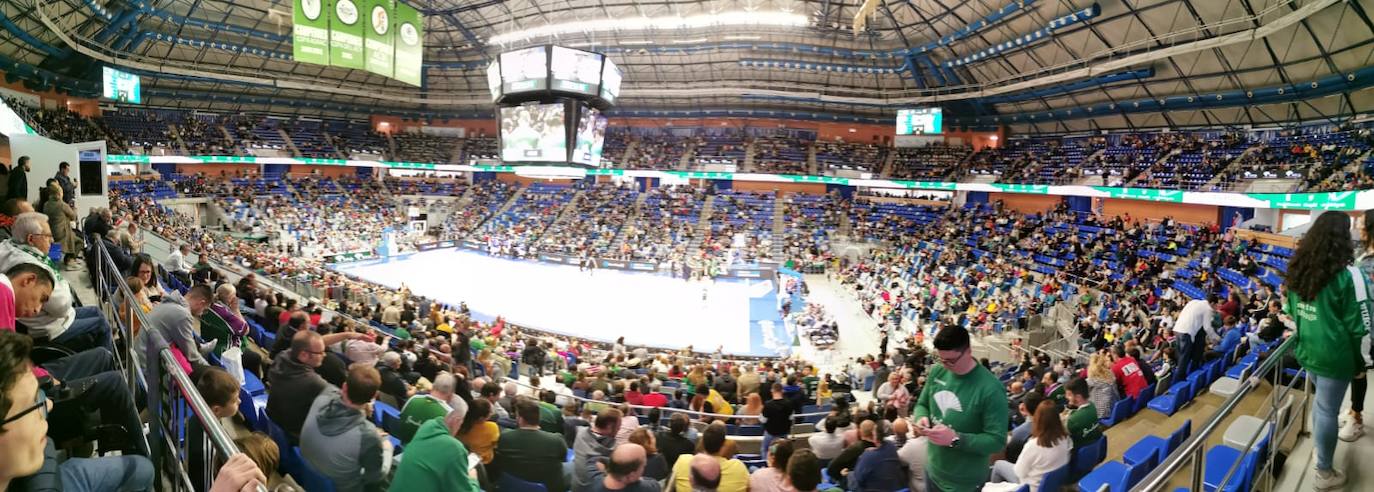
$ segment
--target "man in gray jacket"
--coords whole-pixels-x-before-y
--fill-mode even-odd
[[[588,463],[609,456],[615,445],[615,437],[619,430],[623,415],[617,408],[605,408],[598,414],[591,427],[580,427],[573,445],[574,455],[572,492],[582,492],[591,490],[593,483]]]
[[[374,366],[354,365],[350,369],[342,389],[327,387],[315,398],[301,433],[301,452],[306,462],[314,469],[332,480],[337,492],[368,492],[385,490],[385,480],[391,468],[392,445],[382,432],[364,414],[378,392],[381,382],[380,375]]]

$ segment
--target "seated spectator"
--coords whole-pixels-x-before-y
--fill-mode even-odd
[[[1098,412],[1090,398],[1088,384],[1083,378],[1076,378],[1068,383],[1066,393],[1068,400],[1069,415],[1066,424],[1067,430],[1072,440],[1074,449],[1097,441],[1102,436],[1102,428],[1097,416]]]
[[[787,486],[798,492],[815,492],[823,480],[821,463],[814,453],[806,449],[802,449],[794,452],[789,458],[786,472]]]
[[[442,419],[430,419],[421,426],[405,449],[404,457],[390,485],[390,490],[411,491],[449,491],[476,492],[481,490],[468,461],[469,451],[460,440],[455,437],[466,418],[460,411],[452,411]]]
[[[187,260],[187,256],[191,255],[191,247],[187,244],[181,244],[180,246],[169,253],[163,264],[164,270],[169,274],[174,276],[184,284],[190,285],[192,282],[191,273],[194,267]]]
[[[860,455],[853,471],[846,476],[849,490],[862,491],[889,491],[901,489],[907,485],[907,479],[902,462],[897,454],[897,448],[892,442],[885,440],[883,427],[875,425],[872,431],[867,437],[874,446]]]
[[[658,492],[663,489],[658,482],[651,480],[643,480],[646,463],[646,450],[633,442],[615,446],[608,459],[589,463],[588,473],[592,482],[587,490],[594,492],[618,491],[635,492]]]
[[[155,476],[152,464],[145,456],[131,455],[85,459],[72,458],[60,463],[52,440],[44,439],[50,429],[46,418],[53,405],[33,373],[29,359],[32,342],[28,337],[11,332],[0,331],[0,414],[4,422],[0,432],[0,448],[5,449],[5,459],[0,460],[0,482],[10,490],[53,489],[111,491],[138,491],[151,490]]]
[[[827,416],[823,423],[825,432],[817,432],[808,437],[809,447],[818,459],[825,461],[833,460],[843,452],[846,446],[843,434],[838,431],[839,418],[835,416]]]
[[[615,446],[617,432],[622,424],[623,415],[620,410],[613,408],[606,408],[599,413],[590,427],[579,428],[577,437],[574,443],[573,481],[572,488],[574,492],[589,491],[592,483],[589,473],[589,461],[608,456],[611,451]]]
[[[229,418],[238,413],[240,398],[240,385],[237,379],[222,368],[212,367],[200,374],[196,388],[211,411],[211,417],[217,420]],[[187,468],[192,484],[199,488],[205,481],[204,472],[205,468],[206,431],[199,418],[193,417],[188,419],[186,432],[187,446]],[[222,425],[225,431],[230,434],[232,440],[233,425]]]
[[[157,305],[146,317],[147,326],[144,326],[134,341],[133,356],[140,366],[148,370],[150,355],[155,362],[159,350],[168,347],[179,360],[184,360],[183,367],[190,374],[210,365],[203,354],[213,349],[214,342],[201,344],[195,331],[195,319],[204,314],[210,305],[212,295],[208,286],[202,284],[192,287],[181,300],[185,305],[170,299]]]
[[[1136,398],[1142,390],[1150,385],[1137,359],[1129,356],[1123,344],[1117,344],[1112,349],[1115,360],[1111,369],[1118,384],[1118,390],[1127,397]]]
[[[706,466],[716,470],[717,486],[712,488],[721,492],[746,492],[749,486],[749,472],[743,463],[726,455],[726,425],[722,422],[713,422],[703,431],[701,437],[701,446],[697,455],[681,455],[674,465],[672,473],[678,490],[696,490],[694,483],[699,474],[705,476],[698,467],[704,457],[716,462],[714,467]]]
[[[540,409],[535,401],[526,397],[520,397],[515,400],[515,415],[518,427],[502,433],[497,445],[495,456],[488,472],[494,482],[505,472],[525,481],[539,483],[551,491],[564,491],[568,489],[563,468],[568,447],[558,435],[540,430]]]
[[[780,440],[773,443],[766,459],[768,466],[756,470],[750,475],[749,488],[750,492],[789,492],[786,483],[786,471],[789,460],[793,453],[792,441]]]
[[[646,454],[645,466],[642,475],[646,478],[657,481],[661,481],[668,477],[670,471],[663,454],[658,452],[654,433],[649,428],[641,427],[630,434],[629,442],[643,447]]]
[[[467,413],[458,430],[457,437],[471,452],[477,454],[481,460],[482,464],[490,464],[494,457],[494,452],[500,436],[500,430],[495,422],[490,421],[492,407],[488,400],[479,398],[475,400],[469,405]]]
[[[55,342],[77,351],[99,347],[113,350],[110,329],[98,307],[92,306],[74,307],[71,287],[65,278],[49,264],[48,251],[52,242],[52,233],[44,214],[31,212],[18,215],[11,229],[12,236],[9,241],[0,242],[0,270],[6,270],[19,263],[32,263],[45,267],[55,280],[53,292],[38,313],[20,317],[18,321],[30,336]]]
[[[1031,436],[1014,465],[1008,461],[999,460],[993,464],[990,482],[1009,482],[1029,485],[1032,492],[1039,492],[1043,475],[1067,465],[1070,461],[1071,443],[1068,432],[1059,418],[1054,402],[1042,401],[1036,409],[1033,429]]]
[[[458,380],[453,374],[444,372],[438,375],[435,379],[430,393],[414,395],[406,401],[401,410],[399,427],[393,430],[394,434],[403,444],[407,443],[425,421],[443,417],[455,410],[462,410],[465,416],[468,412],[468,406],[464,400],[455,394]]]
[[[328,387],[314,399],[300,436],[301,455],[311,467],[333,481],[336,491],[343,492],[372,491],[382,490],[391,467],[392,445],[378,430],[365,413],[380,387],[380,376],[372,366],[356,365],[349,370],[347,379],[342,388]]]
[[[329,384],[315,372],[324,359],[326,339],[318,333],[306,330],[297,332],[289,342],[289,349],[281,353],[276,357],[268,376],[273,390],[269,392],[266,410],[268,417],[284,430],[293,444],[297,443],[307,415],[314,400]]]
[[[690,426],[689,418],[684,414],[674,412],[669,419],[668,428],[657,433],[655,437],[657,446],[663,456],[666,463],[676,464],[679,456],[692,454],[696,446],[695,442],[688,437]]]
[[[864,420],[859,426],[858,439],[844,449],[839,456],[831,460],[827,469],[829,476],[838,481],[847,479],[848,474],[852,472],[856,465],[860,456],[868,449],[873,447],[874,441],[872,437],[876,427],[873,420]]]
[[[376,366],[382,379],[381,393],[379,399],[395,407],[400,407],[401,403],[407,400],[414,395],[415,390],[401,374],[402,366],[402,357],[398,352],[388,351],[382,355]]]
[[[1039,404],[1046,400],[1039,392],[1029,392],[1018,405],[1018,411],[1024,418],[1024,422],[1012,429],[1009,437],[1004,455],[1007,461],[1015,463],[1033,429],[1034,413],[1031,409],[1038,408]]]
[[[923,436],[912,438],[914,427],[907,419],[900,419],[893,423],[894,444],[898,446],[897,455],[908,471],[908,488],[913,491],[924,490],[926,485],[925,472],[927,461],[929,439]]]
[[[1108,418],[1112,407],[1120,398],[1117,393],[1115,377],[1111,370],[1111,363],[1105,351],[1099,351],[1091,356],[1088,369],[1087,381],[1090,393],[1090,399],[1094,405],[1099,419]]]

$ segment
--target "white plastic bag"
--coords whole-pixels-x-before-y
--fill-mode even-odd
[[[242,350],[239,346],[232,346],[221,355],[222,362],[225,369],[238,380],[241,385],[246,383],[242,360],[243,355]]]

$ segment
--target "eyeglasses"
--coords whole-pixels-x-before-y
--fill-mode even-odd
[[[969,349],[965,349],[964,351],[961,351],[959,355],[951,359],[942,357],[939,357],[939,359],[943,364],[948,365],[953,365],[958,363],[964,356]]]
[[[46,393],[43,389],[39,388],[36,397],[36,401],[33,405],[6,419],[0,423],[0,428],[10,423],[18,420],[24,417],[28,414],[36,410],[41,410],[41,416],[45,421],[48,417],[48,399]]]

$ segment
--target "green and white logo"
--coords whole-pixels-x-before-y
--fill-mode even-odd
[[[313,21],[318,19],[321,13],[323,0],[302,0],[303,13],[306,18]]]
[[[357,23],[358,19],[358,9],[352,0],[339,0],[335,8],[336,18],[346,25],[353,25]]]
[[[402,41],[408,45],[413,46],[419,44],[419,35],[414,25],[410,23],[405,23],[401,25],[400,34]]]

